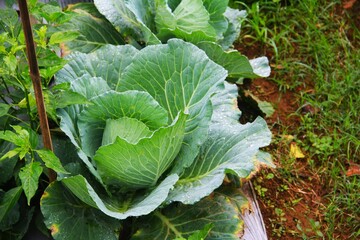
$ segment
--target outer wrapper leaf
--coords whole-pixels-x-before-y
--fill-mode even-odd
[[[85,3],[81,3],[77,4],[68,6],[67,11],[71,11],[75,13],[75,14],[70,21],[60,26],[60,30],[65,31],[72,31],[76,32],[77,36],[69,41],[64,41],[63,40],[66,54],[70,51],[77,51],[87,53],[94,51],[99,48],[106,44],[121,45],[125,44],[125,41],[121,35],[109,21],[102,15],[101,15],[93,4]]]
[[[228,27],[224,34],[223,35],[224,37],[218,43],[225,49],[227,49],[232,46],[233,43],[239,38],[241,27],[241,23],[243,19],[247,16],[247,14],[245,10],[240,11],[236,9],[233,9],[229,7],[228,6],[224,14],[228,21]]]
[[[64,66],[64,68],[57,73],[55,77],[58,84],[65,82],[70,82],[77,81],[79,77],[81,77],[86,74],[92,77],[100,77],[106,81],[111,89],[115,89],[115,87],[119,84],[119,80],[123,71],[132,61],[133,57],[137,54],[138,50],[133,47],[129,45],[123,46],[117,46],[107,45],[96,51],[90,54],[86,54],[77,52],[69,55],[67,59],[69,60],[68,64]]]
[[[228,26],[228,22],[224,15],[228,5],[229,0],[203,0],[204,7],[206,8],[209,13],[210,17],[210,21],[209,22],[213,27],[215,30],[217,35],[217,39],[219,39],[223,38],[223,33],[227,30]]]
[[[266,77],[270,76],[271,68],[270,70],[269,62],[267,58],[268,57],[261,57],[254,59],[250,60],[250,63],[252,67],[255,74],[261,77]]]
[[[55,108],[62,108],[73,105],[78,104],[87,104],[89,103],[86,98],[82,95],[78,93],[71,91],[64,91],[53,95],[49,95],[49,99],[48,101],[49,103],[45,106],[50,106],[46,109],[49,113],[52,109],[55,113]],[[56,105],[55,103],[52,107],[49,102],[54,103],[55,101]]]
[[[149,239],[156,240],[173,239],[177,238],[181,239],[190,237],[195,232],[204,228],[206,224],[213,223],[214,225],[206,239],[213,240],[217,239],[226,240],[237,240],[242,230],[242,222],[239,217],[239,208],[235,205],[235,201],[240,202],[238,203],[247,201],[243,196],[239,195],[235,196],[229,195],[224,195],[220,193],[215,193],[214,196],[208,197],[193,205],[182,205],[184,204],[171,205],[163,209],[156,212],[148,217],[137,220],[136,224],[139,228],[131,239],[136,240]]]
[[[59,182],[53,182],[48,186],[41,199],[41,210],[44,216],[44,221],[46,225],[51,231],[52,237],[57,240],[79,239],[100,240],[98,239],[107,240],[114,240],[118,239],[118,231],[120,227],[120,222],[105,215],[100,211],[85,204],[77,198]]]
[[[156,15],[155,19],[158,32],[158,36],[162,41],[166,41],[170,38],[175,36],[176,37],[194,43],[204,40],[215,41],[217,33],[214,28],[210,23],[210,14],[204,6],[202,0],[182,0],[177,6],[173,12],[171,10],[168,6],[165,0],[158,0],[157,3]]]
[[[91,77],[87,74],[84,75],[76,79],[75,81],[71,82],[71,89],[75,92],[85,97],[89,100],[94,97],[98,96],[110,90],[110,88],[105,80],[100,77]]]
[[[149,46],[138,53],[131,64],[126,68],[117,90],[120,91],[135,90],[146,91],[152,95],[159,104],[169,112],[169,119],[172,120],[176,117],[178,112],[188,110],[189,114],[187,121],[183,147],[176,161],[175,172],[180,172],[184,167],[189,166],[197,154],[200,146],[206,138],[210,118],[212,110],[209,100],[211,95],[220,89],[226,76],[226,71],[220,66],[211,61],[206,54],[195,46],[178,39],[172,39],[165,45],[161,45]]]
[[[159,44],[160,42],[156,36],[153,33],[154,19],[153,21],[154,9],[153,1],[143,0],[129,0],[125,1],[109,0],[95,0],[94,2],[99,12],[103,14],[114,26],[120,29],[120,33],[126,36],[134,36],[136,40],[144,42],[148,44]]]
[[[209,131],[209,136],[205,143],[203,144],[199,154],[193,164],[181,174],[180,179],[175,186],[174,190],[169,195],[168,201],[179,201],[187,204],[191,204],[208,195],[221,185],[227,172],[235,174],[242,178],[248,177],[252,172],[256,171],[261,162],[255,161],[255,156],[258,152],[260,147],[266,146],[270,143],[271,135],[266,123],[263,119],[258,118],[254,122],[242,125],[237,122],[240,115],[236,102],[237,90],[235,85],[226,84],[225,90],[216,94],[213,99],[214,111]]]
[[[80,112],[81,107],[79,106],[72,106],[65,109],[58,109],[57,113],[61,120],[60,123],[60,127],[63,132],[68,136],[71,142],[75,147],[77,149],[77,153],[80,158],[84,163],[92,174],[96,177],[99,182],[101,182],[101,179],[98,173],[95,168],[89,160],[88,157],[81,148],[81,141],[78,130],[77,123],[78,115]]]
[[[240,78],[249,78],[268,77],[270,74],[270,68],[269,63],[266,57],[263,57],[252,60],[248,60],[248,58],[242,55],[237,51],[229,51],[227,52],[222,49],[220,45],[210,42],[201,42],[197,44],[201,49],[205,51],[209,58],[218,64],[224,67],[228,72],[228,77],[237,79]]]
[[[107,215],[117,219],[125,219],[129,217],[135,216],[135,217],[149,214],[161,205],[165,200],[168,195],[170,189],[171,189],[178,179],[178,175],[170,175],[166,178],[156,187],[147,191],[137,193],[133,192],[124,195],[120,194],[115,197],[111,197],[106,195],[98,195],[99,190],[96,191],[82,175],[72,177],[63,179],[62,181],[69,190],[83,202],[90,206],[97,208]]]

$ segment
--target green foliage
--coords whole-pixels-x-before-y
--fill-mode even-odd
[[[71,5],[64,12],[72,16],[72,18],[58,27],[59,32],[54,32],[61,38],[57,40],[64,44],[63,50],[66,54],[69,51],[91,52],[99,48],[105,44],[121,45],[125,43],[124,37],[113,27],[111,23],[100,14],[93,4],[83,3]],[[67,39],[61,39],[64,33],[68,34],[69,38]]]
[[[0,214],[0,222],[2,223],[9,213],[14,206],[17,202],[19,198],[22,191],[22,189],[21,187],[17,187],[5,192],[1,191],[1,195]]]
[[[69,56],[69,62],[56,76],[59,83],[69,83],[71,89],[88,98],[89,104],[68,107],[58,111],[61,120],[60,127],[78,148],[78,154],[93,176],[89,178],[82,174],[60,180],[64,185],[83,202],[111,217],[129,221],[128,217],[147,215],[154,211],[162,204],[168,205],[176,200],[190,205],[207,196],[222,184],[226,172],[231,172],[241,178],[247,178],[257,167],[254,158],[259,148],[269,143],[270,134],[264,121],[259,119],[253,123],[242,126],[237,121],[240,113],[234,110],[233,105],[237,94],[236,87],[223,82],[226,77],[226,70],[208,59],[207,55],[192,44],[174,39],[165,44],[147,47],[139,51],[129,46],[106,46],[90,54],[75,53]],[[43,200],[42,209],[46,219],[50,218],[51,212],[56,211]],[[133,52],[130,59],[124,52]],[[101,61],[101,68],[92,69],[92,66],[98,66]],[[128,131],[135,127],[138,131]],[[50,194],[46,199],[52,198]],[[91,91],[96,86],[96,91]]]
[[[229,239],[236,240],[243,227],[239,220],[239,209],[233,205],[246,201],[243,196],[233,192],[229,195],[224,194],[221,190],[214,193],[214,196],[205,199],[193,205],[189,205],[179,204],[175,206],[173,205],[160,210],[149,216],[145,217],[144,221],[135,221],[139,226],[138,230],[134,233],[133,239],[152,239],[156,240],[165,239],[195,239],[199,240],[204,239]],[[202,237],[206,234],[206,238]]]
[[[21,158],[22,160],[29,151],[31,149],[30,136],[29,132],[27,130],[23,129],[19,126],[13,126],[15,133],[11,131],[8,130],[0,133],[0,139],[4,140],[8,142],[12,143],[17,146],[17,148],[10,151],[3,155],[1,159],[2,160],[6,158],[10,158],[19,155],[20,160]]]
[[[28,164],[27,164],[22,168],[21,169],[19,173],[19,177],[21,181],[22,185],[22,187],[27,198],[28,205],[30,205],[30,201],[33,196],[34,196],[36,191],[38,187],[38,184],[39,178],[42,172],[42,168],[39,162],[32,162]]]
[[[270,69],[268,60],[266,57],[262,57],[255,59],[249,61],[248,58],[242,55],[236,50],[224,52],[218,44],[210,42],[203,41],[198,44],[199,48],[205,51],[209,58],[218,64],[224,67],[228,72],[228,81],[232,82],[240,79],[247,78],[268,77],[270,74]]]
[[[12,144],[15,147],[3,154],[0,160],[2,162],[8,159],[13,159],[16,155],[21,160],[25,160],[25,165],[21,168],[18,174],[21,181],[21,185],[24,192],[26,196],[28,201],[28,205],[30,205],[30,200],[35,194],[37,190],[38,186],[39,178],[43,171],[41,164],[35,157],[34,153],[36,152],[47,167],[52,169],[61,173],[67,173],[61,164],[59,159],[52,152],[48,150],[44,150],[36,149],[38,146],[38,138],[37,134],[30,129],[25,129],[17,125],[12,128],[16,131],[14,132],[7,130],[0,133],[0,139]]]
[[[45,223],[51,231],[52,236],[56,239],[72,239],[81,237],[81,239],[95,239],[93,240],[104,239],[114,240],[118,239],[118,233],[120,225],[118,221],[103,214],[98,210],[94,208],[91,208],[65,188],[64,188],[60,182],[51,183],[42,198],[42,211],[49,217],[45,219]],[[51,208],[50,206],[55,206]]]
[[[66,43],[66,51],[79,51],[88,53],[107,43],[117,45],[127,42],[138,48],[145,45],[159,44],[160,40],[165,43],[172,38],[179,38],[195,44],[204,50],[212,60],[221,65],[230,72],[229,77],[235,81],[240,78],[266,77],[270,75],[270,69],[265,57],[255,61],[250,61],[244,56],[229,49],[239,37],[241,23],[246,16],[246,12],[227,7],[227,1],[218,0],[176,1],[155,0],[149,1],[117,1],[109,0],[105,1],[95,1],[96,8],[90,4],[76,4],[67,10],[77,15],[71,21],[59,27],[68,31],[80,30],[81,35],[73,41]],[[106,27],[94,32],[95,19]],[[104,31],[100,36],[96,37],[99,31]],[[81,26],[81,29],[73,26]],[[260,62],[260,66],[255,64]]]
[[[0,122],[8,125],[12,124],[15,125],[23,120],[25,114],[29,120],[31,128],[36,129],[38,124],[35,99],[28,67],[25,49],[25,42],[17,12],[11,9],[0,9],[0,71],[1,75],[0,79],[1,83],[0,90],[1,107]],[[39,3],[30,7],[34,16],[39,17],[38,21],[41,22],[43,18],[48,21],[48,25],[40,24],[33,25],[34,33],[34,39],[37,45],[37,56],[40,73],[44,87],[48,86],[55,73],[63,67],[66,61],[56,54],[60,49],[57,43],[69,40],[70,33],[62,34],[55,32],[52,24],[62,22],[58,19],[63,15],[61,9],[55,6],[45,5]],[[56,122],[55,107],[57,95],[48,90],[44,94],[48,113]],[[49,11],[46,15],[43,8],[49,8],[53,8],[51,12],[55,16],[51,16]],[[1,129],[8,129],[5,125],[1,125]]]
[[[360,164],[359,119],[359,64],[360,54],[359,49],[360,35],[357,18],[357,5],[344,9],[341,1],[316,0],[294,1],[265,1],[258,1],[258,6],[249,4],[247,21],[243,22],[242,39],[246,38],[252,41],[241,41],[250,48],[255,42],[263,46],[265,52],[273,53],[273,64],[278,68],[271,80],[278,84],[279,92],[295,92],[293,101],[298,103],[301,108],[294,115],[300,116],[300,122],[295,128],[277,121],[283,134],[297,136],[297,143],[306,151],[304,160],[290,160],[287,153],[280,156],[282,167],[278,174],[296,185],[307,183],[312,187],[315,182],[302,179],[302,171],[310,173],[311,179],[319,179],[319,184],[327,187],[319,191],[322,196],[320,211],[318,215],[321,226],[316,226],[313,221],[302,222],[302,233],[309,238],[313,235],[318,238],[321,232],[327,239],[346,238],[356,238],[360,236],[358,224],[359,220],[356,216],[360,214],[356,198],[359,198],[359,176],[345,176],[350,164]],[[301,170],[293,166],[301,161]],[[310,212],[315,208],[310,204]],[[283,230],[288,234],[294,234],[289,231]],[[341,214],[345,212],[350,214]]]
[[[215,29],[212,24],[213,22],[210,17],[211,15],[217,17],[217,12],[215,8],[213,12],[209,12],[202,0],[191,1],[189,0],[183,0],[177,6],[172,13],[171,10],[167,5],[166,1],[158,1],[157,10],[161,12],[161,14],[156,15],[155,20],[158,33],[157,35],[163,42],[172,37],[184,39],[190,42],[196,43],[202,40],[215,41],[217,34]],[[218,10],[222,10],[225,11],[227,5],[227,1],[222,1],[222,5]],[[219,21],[224,20],[226,31],[227,24],[225,18],[224,18]],[[222,35],[221,31],[219,35]],[[220,16],[222,15],[220,11]]]
[[[34,95],[27,62],[24,36],[17,12],[12,9],[0,9],[0,121],[0,198],[1,204],[0,217],[1,238],[12,239],[22,239],[26,233],[34,212],[34,205],[38,202],[47,172],[47,168],[51,168],[60,173],[67,174],[59,159],[49,150],[44,150],[38,140],[41,135],[38,131],[39,123]],[[55,101],[61,98],[61,94],[65,95],[66,90],[55,92],[49,89],[49,85],[56,71],[62,68],[66,61],[55,53],[61,51],[57,43],[63,41],[58,35],[57,41],[49,42],[54,33],[52,24],[60,22],[62,11],[59,7],[41,4],[34,1],[29,1],[29,7],[39,23],[41,23],[44,16],[49,24],[34,24],[33,29],[34,39],[37,46],[37,55],[43,86],[47,88],[44,95],[49,115],[56,121],[55,108],[59,105]],[[78,100],[70,102],[62,101],[59,106],[63,107],[69,104],[85,102]]]
[[[216,0],[180,1],[111,1],[98,1],[94,4],[76,4],[64,11],[54,3],[44,4],[33,0],[28,3],[34,22],[33,29],[46,109],[53,128],[54,152],[41,147],[37,108],[28,67],[24,39],[17,13],[11,10],[0,10],[0,81],[0,164],[1,171],[6,173],[0,175],[0,228],[3,236],[23,237],[33,216],[39,215],[38,208],[40,204],[43,221],[55,239],[89,239],[118,239],[121,234],[126,239],[157,235],[154,239],[237,239],[242,227],[240,203],[246,201],[239,192],[218,190],[228,173],[235,178],[247,178],[259,169],[259,165],[271,165],[258,150],[270,143],[271,135],[264,120],[260,118],[243,126],[237,122],[241,112],[236,108],[237,87],[224,81],[248,77],[269,76],[268,61],[263,58],[252,60],[232,51],[226,51],[239,36],[241,20],[246,13],[227,7],[228,2]],[[54,170],[58,175],[56,182],[47,185],[48,168]],[[60,56],[70,53],[65,59]],[[149,226],[148,219],[154,219]],[[207,197],[215,191],[214,196]]]
[[[46,167],[52,169],[58,173],[68,174],[66,173],[68,173],[62,166],[60,161],[53,152],[47,149],[39,149],[41,150],[36,150],[36,152],[44,163]]]

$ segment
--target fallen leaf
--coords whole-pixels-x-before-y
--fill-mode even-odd
[[[360,166],[359,164],[351,163],[350,164],[350,165],[346,173],[346,176],[349,176],[360,175]]]
[[[343,3],[343,8],[346,9],[352,8],[354,4],[355,4],[357,0],[350,0],[348,1]]]
[[[282,135],[282,138],[286,141],[290,142],[290,141],[294,140],[295,137],[292,135]]]
[[[305,158],[305,156],[301,150],[296,144],[297,143],[293,142],[290,145],[290,152],[289,154],[291,158]]]

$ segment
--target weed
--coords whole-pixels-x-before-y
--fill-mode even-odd
[[[318,238],[324,239],[324,236],[321,230],[321,226],[320,222],[316,221],[312,219],[309,219],[310,225],[311,223],[311,228],[309,228],[303,229],[303,228],[300,221],[297,222],[297,228],[300,232],[302,239],[320,239]],[[309,233],[315,233],[315,236],[309,237],[308,236]]]
[[[260,185],[256,184],[255,187],[254,187],[257,193],[260,197],[265,197],[265,193],[269,190],[268,189],[263,187]]]
[[[360,193],[360,176],[345,176],[350,161],[360,164],[360,52],[358,44],[360,40],[360,32],[349,13],[342,13],[341,0],[332,1],[328,0],[278,1],[263,0],[248,6],[249,19],[245,24],[243,35],[248,40],[241,43],[251,45],[256,43],[266,50],[260,51],[270,53],[274,73],[271,80],[277,84],[280,92],[292,91],[297,99],[299,106],[307,106],[311,110],[303,112],[301,107],[295,114],[300,118],[297,129],[289,129],[279,121],[276,123],[282,127],[277,131],[281,136],[275,136],[273,144],[279,148],[272,151],[280,167],[273,173],[276,178],[284,178],[286,181],[279,182],[276,190],[279,196],[286,191],[294,191],[293,186],[305,184],[312,187],[321,198],[321,204],[327,204],[315,218],[297,223],[295,229],[288,229],[285,223],[278,220],[281,214],[290,212],[291,206],[274,201],[270,201],[274,210],[273,218],[269,222],[273,236],[281,237],[285,235],[297,236],[303,239],[320,238],[332,239],[341,238],[356,239],[360,237],[360,209],[359,205]],[[284,134],[294,136],[293,141],[304,150],[305,160],[289,157],[289,141],[281,138]],[[306,204],[306,198],[294,194],[292,207],[301,202]],[[257,186],[258,192],[263,193],[264,181]],[[308,205],[309,210],[314,206]],[[316,180],[317,186],[312,184]]]

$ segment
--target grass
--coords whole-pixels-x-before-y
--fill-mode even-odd
[[[270,222],[273,226],[271,235],[276,238],[284,236],[295,236],[304,239],[360,239],[360,176],[346,176],[346,172],[351,163],[360,164],[360,31],[355,25],[356,11],[352,14],[350,8],[347,12],[342,8],[341,1],[319,0],[286,1],[264,0],[258,2],[247,0],[247,5],[235,2],[239,8],[248,9],[248,20],[243,23],[242,43],[250,46],[258,46],[262,52],[271,52],[271,63],[274,73],[269,79],[277,84],[280,93],[293,92],[299,108],[294,114],[298,116],[299,121],[293,124],[297,127],[290,127],[279,121],[280,129],[274,131],[274,146],[272,152],[279,167],[273,173],[280,183],[275,190],[277,195],[287,191],[292,191],[293,187],[305,184],[312,184],[316,178],[322,190],[317,219],[310,219],[307,224],[299,222],[296,229],[287,229],[284,215],[292,205],[279,204],[272,199],[266,198],[267,191],[266,184],[269,173],[265,173],[254,182],[259,194],[273,211],[274,215]],[[292,140],[305,154],[305,159],[289,158],[289,141],[282,136],[293,136]],[[306,179],[299,176],[300,168],[312,173]],[[302,112],[301,106],[308,106],[308,111]],[[297,194],[293,201],[302,198]],[[313,211],[312,206],[308,206],[308,211]]]

